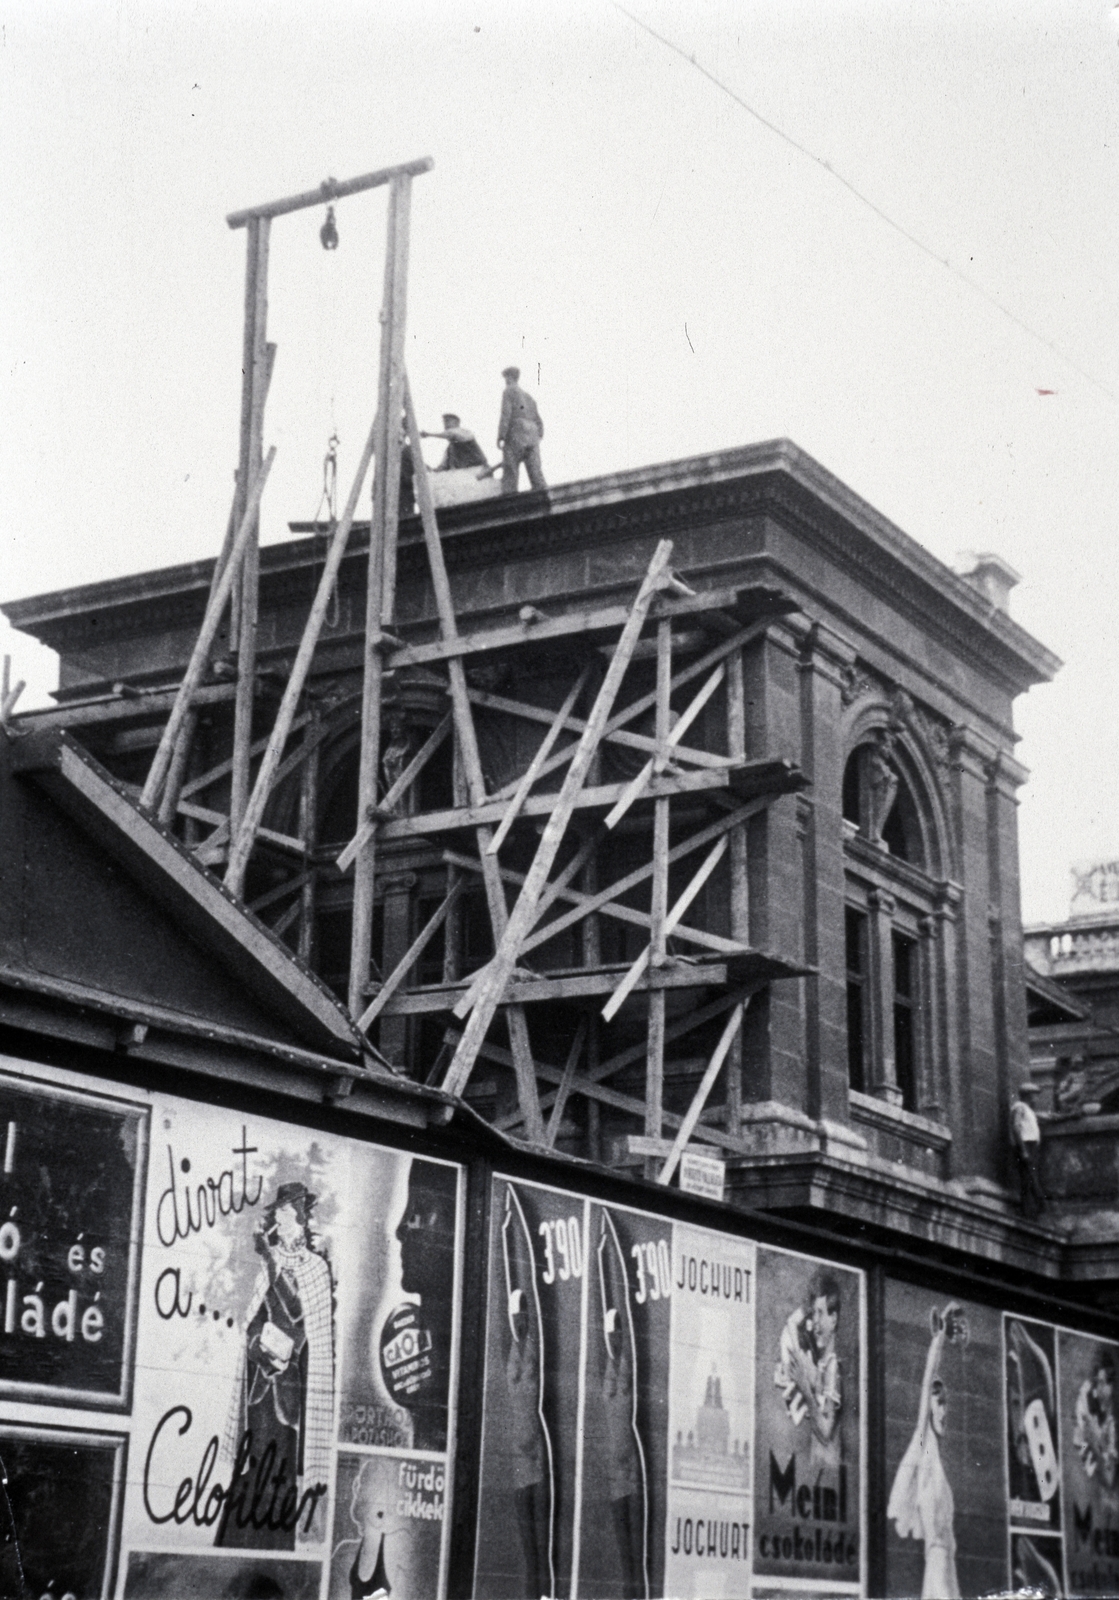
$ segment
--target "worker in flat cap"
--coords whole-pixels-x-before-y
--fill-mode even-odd
[[[1020,1085],[1017,1096],[1010,1108],[1010,1137],[1019,1171],[1022,1208],[1027,1217],[1037,1217],[1045,1207],[1045,1197],[1040,1180],[1040,1154],[1041,1132],[1035,1104],[1039,1086],[1027,1080]]]
[[[506,386],[503,394],[497,442],[503,453],[502,470],[502,493],[507,494],[517,493],[520,463],[524,461],[532,489],[546,488],[541,466],[539,445],[544,433],[543,423],[535,402],[519,385],[520,371],[516,366],[509,366],[502,373]]]
[[[441,461],[434,471],[446,471],[474,467],[488,468],[487,459],[473,433],[461,425],[461,417],[453,413],[444,413],[442,417],[443,427],[441,431],[421,432],[421,438],[441,438],[447,441],[447,448]]]

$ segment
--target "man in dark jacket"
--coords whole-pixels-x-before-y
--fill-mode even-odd
[[[542,489],[546,487],[541,467],[539,444],[543,436],[543,424],[534,399],[519,387],[520,370],[512,366],[503,370],[506,387],[503,395],[497,443],[503,454],[502,489],[506,495],[517,492],[520,462],[525,463],[532,489]]]

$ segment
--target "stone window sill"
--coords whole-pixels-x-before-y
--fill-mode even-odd
[[[852,1120],[924,1147],[940,1151],[947,1149],[952,1144],[952,1133],[948,1127],[925,1116],[908,1111],[872,1096],[850,1089],[847,1093]]]

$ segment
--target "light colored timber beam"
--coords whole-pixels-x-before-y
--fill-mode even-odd
[[[667,1157],[656,1179],[659,1184],[667,1186],[674,1174],[681,1155],[697,1125],[720,1070],[742,1025],[745,1005],[740,1003],[733,1009],[714,1052],[681,1123]]]
[[[566,612],[562,615],[459,634],[454,639],[404,646],[388,655],[386,664],[393,668],[425,664],[457,656],[477,654],[525,643],[580,634],[610,634],[624,626],[629,614],[629,607],[618,605]],[[736,605],[752,591],[746,589],[701,592],[690,599],[677,599],[661,595],[651,613],[652,618],[694,616],[698,619]],[[795,604],[766,589],[763,617],[749,623],[750,627],[762,630],[782,615],[796,609]]]
[[[484,691],[469,689],[472,704],[537,722],[552,723],[555,714],[544,708]],[[686,746],[678,745],[674,751],[674,759],[686,760],[696,765],[719,768],[735,764],[735,758]],[[604,741],[626,746],[647,754],[656,752],[656,743],[652,736],[638,734],[620,728],[604,734]],[[581,733],[586,725],[584,719],[568,715],[562,725],[569,731]],[[514,780],[493,792],[490,799],[502,799],[516,790],[520,780]],[[574,742],[557,753],[558,758],[577,748]]]
[[[579,1095],[643,1119],[645,1110],[644,1101],[613,1089],[577,1074],[571,1083],[570,1094]],[[742,1154],[752,1154],[752,1148],[740,1137],[736,1137],[721,1128],[700,1122],[692,1132],[691,1139]],[[481,1057],[502,1066],[512,1067],[510,1054],[498,1047],[485,1044],[479,1053]],[[537,1062],[537,1074],[541,1079],[558,1087],[564,1079],[564,1070],[542,1062]],[[674,1130],[681,1126],[683,1117],[666,1109],[662,1115],[663,1125]],[[452,1041],[460,1037],[455,1031],[447,1036]]]
[[[666,941],[725,853],[726,836],[718,840],[670,911],[653,910],[651,942],[633,963],[601,1013],[605,1022],[612,1019],[636,983],[652,962],[655,967],[666,959]],[[663,871],[658,871],[657,851],[654,862],[654,885],[660,875],[667,893],[667,828],[664,829]],[[654,893],[654,906],[662,898]]]
[[[618,982],[620,968],[586,969],[554,975],[516,975],[506,984],[507,991],[496,1004],[509,1006],[535,1002],[590,998],[611,993]],[[724,986],[729,974],[725,962],[694,962],[676,959],[644,974],[634,990],[639,993],[651,989],[670,989]],[[387,1015],[409,1015],[453,1010],[456,1002],[464,993],[462,984],[415,988],[393,998],[385,1008]]]
[[[535,916],[537,903],[560,846],[654,597],[663,587],[672,547],[670,540],[658,543],[597,695],[577,750],[549,816],[520,894],[476,996],[473,1008],[443,1085],[449,1093],[461,1092],[513,970],[519,950]]]
[[[588,894],[565,887],[559,889],[555,897],[575,906],[585,906],[587,915],[596,912],[647,930],[651,927],[652,918],[649,913],[611,901],[599,905],[591,903],[591,898]],[[673,937],[687,941],[726,955],[746,954],[750,948],[748,944],[679,923],[673,930]],[[443,851],[442,858],[447,864],[480,874],[482,870],[481,865],[476,859],[453,851]],[[524,875],[502,868],[502,877],[505,882],[518,885],[523,884]]]
[[[232,231],[244,227],[253,219],[272,218],[323,204],[391,183],[395,179],[422,175],[433,169],[434,162],[430,156],[377,170],[348,180],[325,179],[319,187],[284,198],[264,203],[227,214],[227,224]]]
[[[378,836],[384,841],[409,838],[499,823],[506,813],[507,801],[487,801],[479,804],[394,819],[383,824]],[[729,769],[666,776],[651,781],[643,798],[728,790],[730,786]],[[594,807],[609,808],[625,790],[626,784],[614,783],[581,789],[571,804],[571,810],[583,810]],[[529,796],[523,805],[522,816],[550,816],[554,811],[558,797],[555,792]]]
[[[412,785],[451,730],[454,714],[448,713],[443,718],[375,808],[373,815],[362,822],[354,837],[337,858],[336,865],[341,872],[347,871],[366,842],[385,819],[392,814],[394,807]]]

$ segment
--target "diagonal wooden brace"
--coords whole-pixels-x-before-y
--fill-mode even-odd
[[[672,1147],[656,1179],[659,1184],[666,1185],[670,1182],[682,1153],[694,1131],[722,1066],[741,1027],[747,1002],[742,1002],[734,1007],[691,1103],[676,1134]]]
[[[664,923],[664,938],[669,937],[687,909],[711,874],[726,850],[727,842],[725,836],[716,844],[666,917]],[[652,954],[651,944],[642,953],[632,965],[601,1012],[605,1021],[611,1020],[648,967]]]
[[[486,1033],[511,976],[520,948],[533,922],[536,906],[570,819],[576,799],[584,783],[623,678],[637,644],[649,610],[668,564],[672,548],[671,541],[661,541],[657,546],[597,696],[585,730],[539,844],[524,885],[516,903],[442,1085],[446,1092],[459,1095],[469,1076]]]

